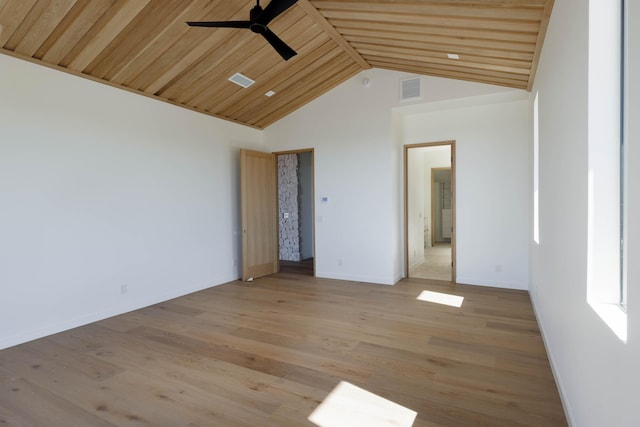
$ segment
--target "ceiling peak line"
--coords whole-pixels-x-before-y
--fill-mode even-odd
[[[363,69],[369,69],[373,67],[365,60],[337,30],[310,2],[309,0],[299,0],[297,3],[310,18],[315,22],[340,46],[344,49],[347,54],[352,57],[357,64]]]

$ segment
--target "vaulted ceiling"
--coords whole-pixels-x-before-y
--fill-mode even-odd
[[[252,127],[265,128],[363,70],[374,67],[421,75],[438,76],[530,90],[554,0],[300,0],[269,24],[269,28],[299,53],[286,62],[257,34],[241,29],[188,27],[184,21],[216,20],[247,20],[256,0],[0,0],[0,52]],[[228,80],[236,71],[256,81],[251,87],[241,88]],[[264,96],[269,90],[276,93],[270,97]]]

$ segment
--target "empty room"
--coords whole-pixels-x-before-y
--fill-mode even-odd
[[[323,0],[0,0],[0,424],[14,426],[399,426],[403,427],[504,426],[628,427],[640,425],[636,391],[640,383],[640,261],[640,217],[639,83],[631,76],[640,75],[640,4],[629,0],[430,0],[419,1]],[[415,272],[441,272],[432,278]]]

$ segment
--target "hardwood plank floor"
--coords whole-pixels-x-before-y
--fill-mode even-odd
[[[248,283],[234,282],[0,351],[0,426],[314,426],[308,418],[340,382],[347,382],[417,413],[412,426],[567,426],[563,410],[527,293],[415,279],[403,280],[394,287],[323,279],[285,272]],[[416,299],[424,290],[465,297],[460,308]],[[356,425],[344,417],[346,426]]]

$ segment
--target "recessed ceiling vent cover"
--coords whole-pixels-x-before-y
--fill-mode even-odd
[[[255,83],[255,81],[245,76],[240,73],[236,73],[228,79],[230,81],[244,88],[248,88],[250,86]]]
[[[417,99],[421,98],[421,82],[420,77],[415,77],[413,78],[405,79],[401,80],[401,101],[405,101]]]

